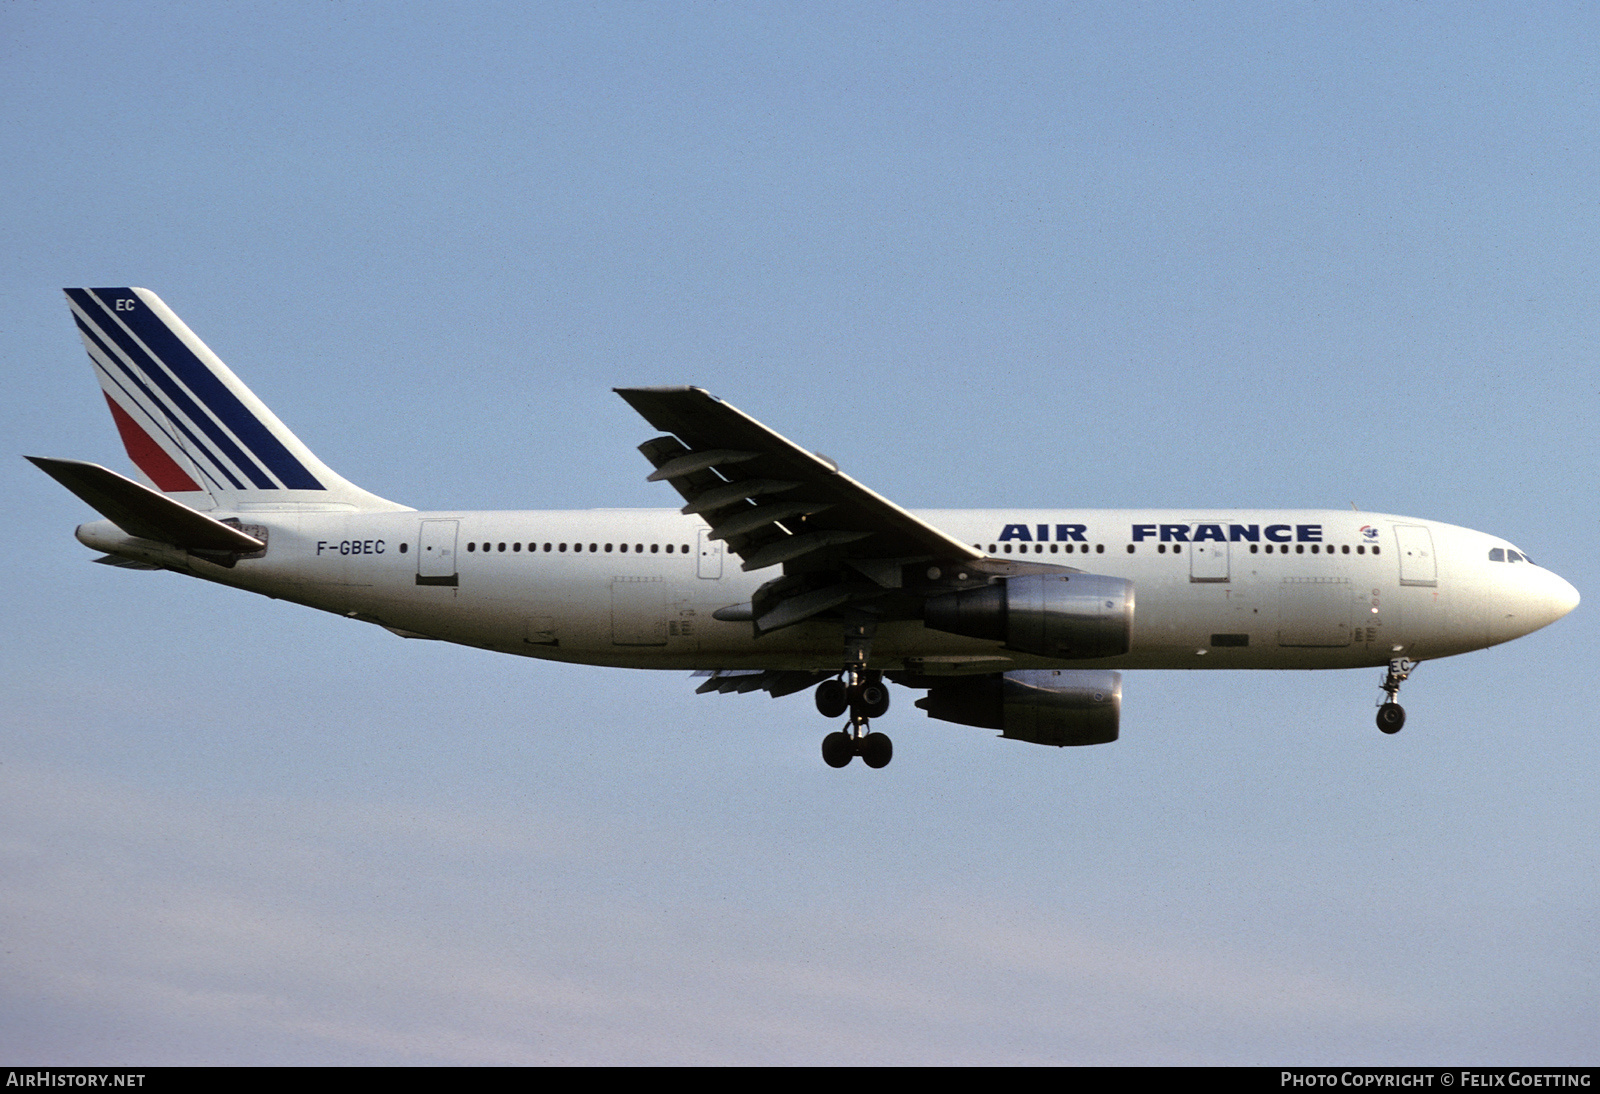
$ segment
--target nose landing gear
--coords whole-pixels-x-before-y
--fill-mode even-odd
[[[870,732],[869,721],[886,713],[890,703],[889,690],[879,673],[852,669],[847,672],[848,681],[838,678],[825,681],[818,686],[815,697],[818,709],[826,717],[837,717],[849,710],[850,718],[845,729],[828,734],[822,742],[822,757],[831,768],[846,767],[857,754],[868,766],[876,769],[884,767],[892,760],[892,742],[886,734]]]
[[[1405,722],[1405,711],[1398,701],[1400,686],[1418,666],[1419,662],[1397,658],[1390,661],[1387,673],[1380,686],[1387,699],[1378,707],[1376,718],[1377,727],[1385,734],[1399,733]]]

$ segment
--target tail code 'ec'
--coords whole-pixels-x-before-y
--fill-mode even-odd
[[[70,288],[65,290],[77,325],[129,457],[154,486],[200,508],[289,503],[296,508],[402,509],[347,482],[321,462],[153,292],[139,288]]]

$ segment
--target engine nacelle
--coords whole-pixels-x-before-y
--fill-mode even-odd
[[[1100,744],[1116,740],[1120,731],[1121,673],[1101,670],[1044,670],[1015,670],[1002,675],[963,677],[937,684],[915,705],[927,711],[928,716],[956,723],[1000,730],[1003,737],[1056,746]]]
[[[1129,651],[1136,598],[1132,581],[1086,573],[1046,573],[1014,576],[986,586],[929,598],[924,605],[924,624],[935,629],[973,637],[1003,641],[1009,649],[1068,660],[1117,656]]]

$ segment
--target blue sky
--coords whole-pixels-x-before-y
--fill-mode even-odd
[[[609,389],[666,382],[702,384],[907,507],[1344,506],[1443,520],[1504,535],[1593,596],[1596,456],[1597,31],[1587,5],[234,5],[0,5],[0,352],[15,389],[0,411],[13,451],[126,465],[58,288],[142,284],[162,296],[332,467],[372,491],[421,508],[669,506],[634,447],[652,433]],[[24,1063],[1591,1063],[1600,1026],[1592,611],[1495,650],[1425,665],[1406,687],[1407,729],[1391,740],[1371,726],[1378,673],[1129,673],[1119,743],[1052,751],[925,719],[903,692],[886,721],[898,754],[886,771],[825,769],[809,700],[695,696],[686,676],[561,667],[399,639],[374,628],[170,576],[99,568],[70,536],[85,507],[16,457],[4,475],[16,579],[1,608],[0,1053]]]

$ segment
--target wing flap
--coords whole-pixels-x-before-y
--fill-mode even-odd
[[[696,689],[696,694],[744,694],[758,690],[767,691],[772,698],[779,698],[806,689],[827,678],[828,674],[793,670],[723,670],[697,671],[695,677],[707,677]]]

